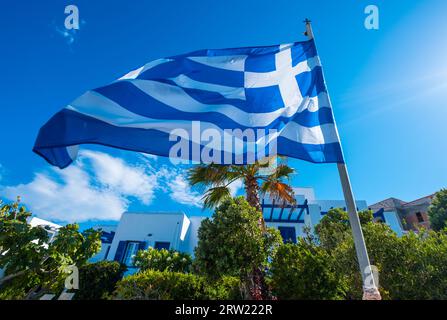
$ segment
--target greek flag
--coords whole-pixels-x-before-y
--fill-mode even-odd
[[[343,163],[343,157],[316,47],[313,40],[273,46],[209,50],[203,50],[153,61],[110,84],[87,92],[56,114],[40,129],[33,151],[45,158],[51,164],[63,168],[69,165],[76,157],[80,144],[96,144],[174,158],[203,162],[247,164],[272,155],[281,155],[318,163]]]

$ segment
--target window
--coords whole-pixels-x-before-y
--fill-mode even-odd
[[[279,230],[282,237],[284,243],[289,242],[296,243],[297,240],[295,227],[278,227],[278,231]]]
[[[127,245],[125,254],[122,262],[127,266],[133,266],[133,260],[136,254],[139,249],[139,242],[128,242]]]
[[[170,242],[155,242],[154,247],[155,249],[159,250],[164,249],[169,250],[170,246]]]
[[[423,223],[424,221],[424,219],[421,212],[417,212],[416,215],[417,218],[419,223]]]

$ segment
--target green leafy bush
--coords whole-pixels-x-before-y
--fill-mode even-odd
[[[195,256],[194,267],[199,273],[207,276],[213,279],[218,279],[226,275],[239,277],[241,279],[246,278],[254,268],[265,267],[268,265],[268,259],[273,256],[274,252],[282,242],[281,237],[277,229],[268,228],[266,235],[259,227],[259,220],[262,214],[249,205],[247,201],[242,197],[226,199],[216,210],[211,219],[207,219],[203,220],[198,232],[199,243],[195,250]]]
[[[279,299],[312,300],[341,299],[344,295],[344,288],[343,279],[337,274],[332,257],[322,248],[317,245],[313,242],[306,239],[299,239],[297,244],[288,243],[283,245],[278,249],[271,266],[271,284],[273,293]]]
[[[79,269],[79,290],[76,291],[75,300],[95,300],[107,298],[116,288],[116,284],[122,277],[127,268],[126,266],[114,261],[100,261],[100,262],[88,264]]]
[[[447,299],[447,235],[445,231],[438,232],[421,230],[417,233],[410,232],[400,237],[385,224],[372,222],[372,217],[368,218],[368,212],[361,213],[362,221],[362,227],[371,263],[378,268],[379,276],[379,285],[382,298],[387,299]],[[345,299],[362,299],[362,282],[359,271],[352,235],[346,213],[337,209],[329,212],[316,228],[321,247],[332,256],[337,272],[342,275],[347,286]]]
[[[431,226],[434,230],[438,231],[443,229],[443,228],[447,227],[447,189],[442,189],[436,193],[434,197],[431,205],[429,208],[428,213],[430,221]]]
[[[223,277],[214,282],[210,283],[207,279],[206,292],[206,299],[215,300],[239,300],[243,299],[243,295],[242,286],[241,280],[236,277],[227,276],[223,276]]]
[[[189,272],[192,262],[191,256],[185,253],[181,253],[173,250],[169,250],[164,249],[158,250],[150,247],[146,250],[140,250],[137,254],[135,258],[135,266],[139,268],[143,271],[150,269],[154,270],[163,271],[181,272],[185,273]]]
[[[240,299],[240,283],[238,279],[234,278],[224,278],[214,282],[210,282],[201,276],[176,272],[160,271],[148,269],[148,270],[132,275],[126,277],[118,282],[114,297],[115,299],[138,300],[195,300],[218,299]]]
[[[80,233],[78,224],[69,224],[59,228],[56,236],[50,241],[46,227],[42,226],[32,227],[27,221],[32,215],[19,201],[9,204],[5,204],[0,201],[0,268],[4,269],[5,277],[0,280],[0,298],[5,299],[37,299],[45,293],[51,293],[58,294],[63,290],[67,267],[73,265],[79,268],[86,264],[89,258],[99,251],[101,247],[100,232],[89,228]]]

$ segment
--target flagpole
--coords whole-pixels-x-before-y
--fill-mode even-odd
[[[347,208],[355,246],[357,256],[363,285],[363,300],[381,300],[381,295],[376,285],[371,266],[361,226],[349,177],[346,164],[344,163],[338,163],[337,165],[341,183]],[[306,31],[305,35],[310,39],[314,39],[314,36],[310,20],[306,19],[305,21],[306,27]],[[332,110],[331,101],[329,97],[329,93],[327,91],[329,103]],[[338,130],[335,124],[336,130],[338,136]]]

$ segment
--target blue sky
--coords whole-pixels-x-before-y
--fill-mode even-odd
[[[77,164],[63,171],[54,169],[31,151],[38,130],[55,112],[87,90],[106,84],[151,60],[199,49],[278,44],[304,40],[302,19],[309,17],[312,21],[356,198],[373,203],[390,196],[410,200],[426,195],[447,185],[446,145],[447,127],[444,123],[447,118],[447,25],[447,2],[440,0],[409,1],[399,0],[283,1],[198,1],[76,1],[17,1],[2,5],[0,19],[2,87],[0,103],[1,118],[0,179],[0,197],[6,199],[19,195],[36,215],[56,221],[80,221],[85,226],[119,218],[119,210],[183,210],[189,214],[200,214],[200,193],[189,189],[183,178],[186,167],[172,167],[166,160],[103,147],[85,147]],[[316,165],[290,159],[289,164],[297,170],[292,182],[297,186],[313,186],[320,199],[341,199],[342,193],[335,165]],[[74,35],[64,35],[64,7],[70,4],[78,5],[82,28]],[[365,17],[364,8],[370,4],[376,4],[380,11],[380,30],[366,30],[363,25]]]

